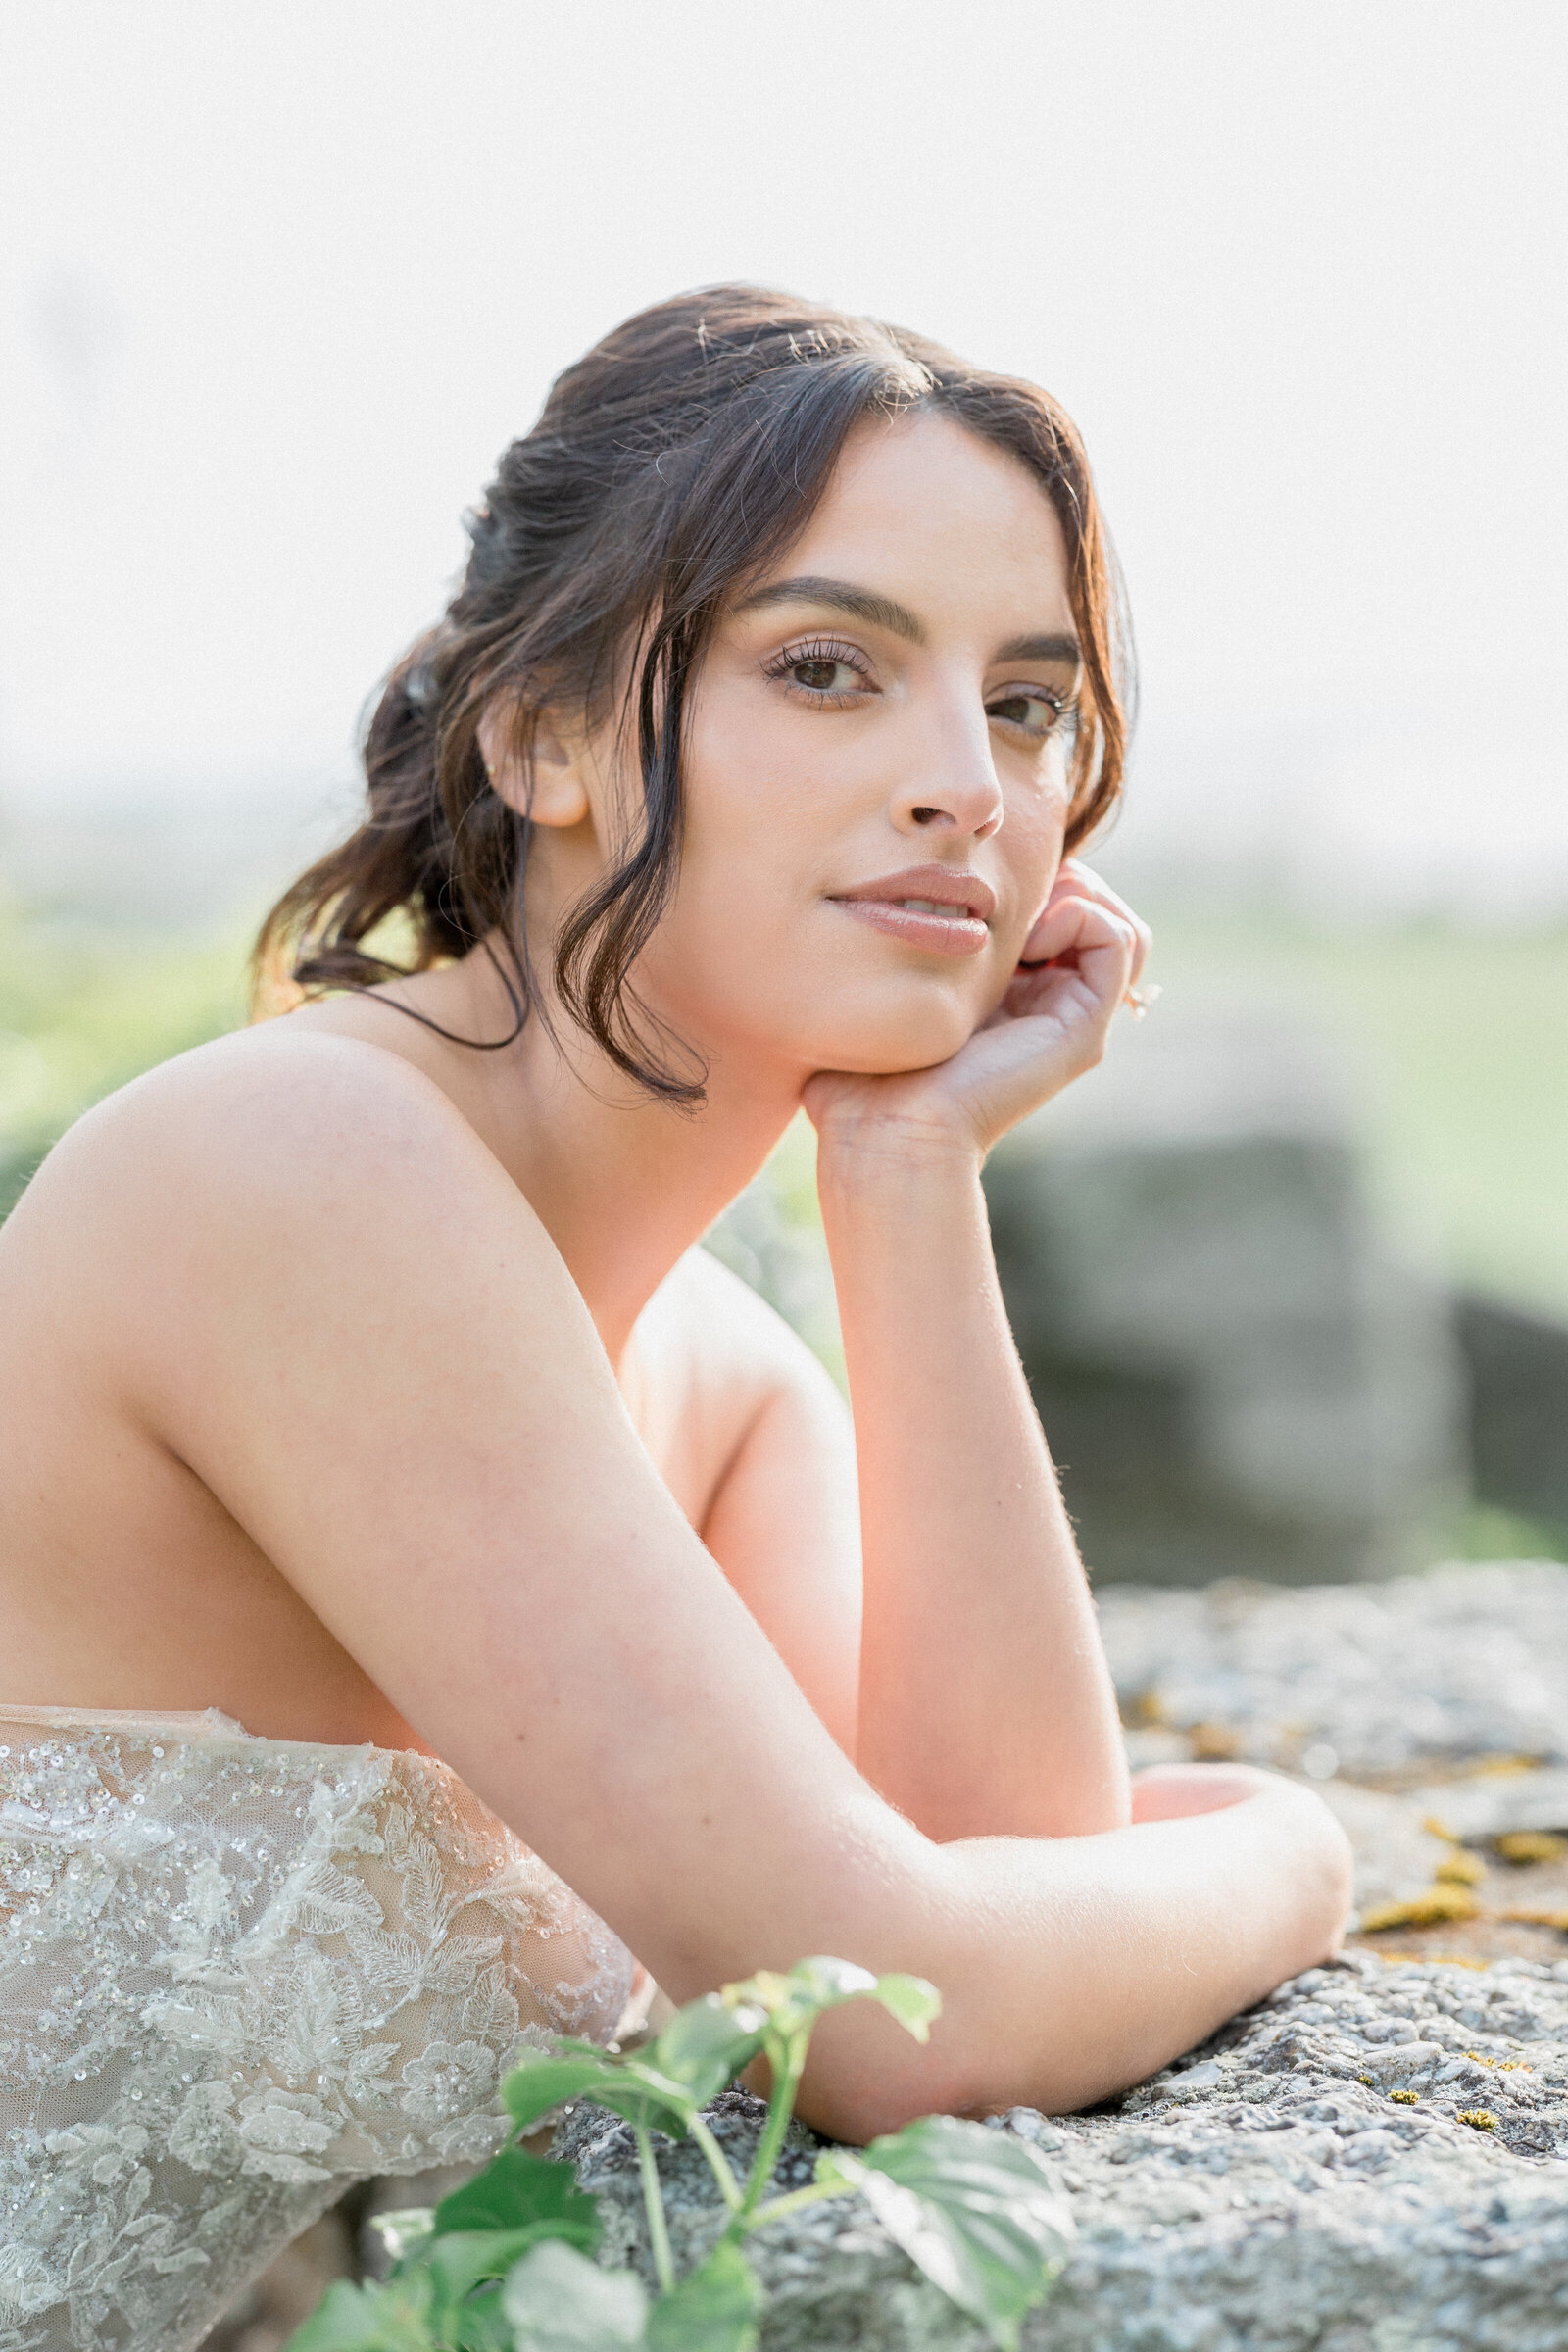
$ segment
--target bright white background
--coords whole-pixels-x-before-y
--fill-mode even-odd
[[[400,646],[432,615],[463,551],[458,518],[559,368],[622,314],[681,286],[745,275],[881,313],[1049,383],[1084,426],[1131,585],[1144,664],[1146,722],[1122,866],[1191,883],[1210,866],[1320,906],[1339,898],[1504,917],[1567,911],[1568,336],[1564,0],[1096,0],[1094,5],[793,0],[766,11],[702,0],[7,0],[0,154],[0,809],[172,794],[299,803],[342,785],[361,699]]]

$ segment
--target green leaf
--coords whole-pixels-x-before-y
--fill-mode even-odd
[[[619,2070],[614,2061],[600,2052],[590,2055],[573,2052],[559,2056],[524,2049],[515,2068],[506,2076],[501,2087],[503,2098],[515,2127],[521,2132],[556,2107],[590,2092],[597,2096],[601,2086],[617,2081]]]
[[[825,2010],[851,2000],[868,1998],[879,2000],[919,2041],[927,2040],[930,2021],[941,2012],[940,1995],[924,1980],[903,1975],[876,1976],[855,1965],[832,1957],[815,1957],[799,1962],[786,1976],[767,1971],[722,1988],[720,2000],[735,2013],[760,2008],[767,2018],[767,2032],[789,2040],[808,2031]]]
[[[514,2352],[514,2331],[505,2314],[500,2289],[492,2288],[463,2306],[450,2329],[451,2340],[456,2352]]]
[[[370,2216],[368,2227],[379,2239],[395,2272],[406,2267],[423,2253],[435,2229],[434,2209],[423,2207],[398,2210]]]
[[[506,2077],[501,2092],[514,2124],[522,2131],[563,2102],[586,2096],[636,2125],[658,2129],[676,2138],[685,2138],[687,2118],[702,2103],[682,2083],[666,2079],[640,2058],[621,2060],[573,2050],[560,2057],[524,2052],[519,2066]]]
[[[600,2223],[596,2202],[578,2188],[572,2165],[534,2155],[514,2145],[506,2148],[467,2183],[441,2201],[434,2214],[434,2227],[438,2232],[505,2231],[544,2224],[561,2224],[558,2233],[590,2246],[598,2240]]]
[[[643,2345],[648,2299],[640,2281],[632,2273],[607,2273],[560,2241],[546,2241],[529,2252],[510,2273],[501,2298],[517,2352],[616,2352]]]
[[[614,2082],[597,2089],[593,2095],[603,2105],[637,2126],[659,2130],[677,2139],[686,2138],[688,2119],[703,2102],[683,2084],[668,2080],[639,2059],[627,2060]]]
[[[876,1980],[874,1996],[919,2043],[929,2040],[929,2028],[942,2011],[941,1995],[927,1981],[907,1974],[885,1974]]]
[[[1012,2352],[1022,2317],[1050,2291],[1075,2230],[1070,2212],[1037,2153],[1007,2135],[952,2118],[933,2116],[871,2143],[862,2153],[835,2148],[818,2160],[817,2179],[860,2189],[889,2233],[950,2298],[988,2327],[995,2342]]]
[[[396,2281],[383,2286],[359,2286],[340,2280],[330,2286],[318,2307],[288,2339],[283,2352],[439,2352],[427,2323],[428,2283],[411,2289]]]
[[[746,2005],[731,2009],[717,1994],[710,1994],[683,2007],[644,2053],[647,2063],[663,2078],[684,2087],[697,2107],[704,2106],[730,2083],[761,2047],[765,2012]]]
[[[737,2246],[722,2239],[701,2266],[654,2305],[647,2322],[646,2342],[650,2352],[754,2352],[764,2298],[759,2282]]]
[[[436,2284],[440,2325],[449,2326],[458,2307],[482,2283],[503,2278],[517,2260],[537,2243],[558,2239],[590,2253],[599,2235],[597,2215],[589,2228],[570,2221],[546,2220],[515,2230],[500,2231],[463,2231],[437,2237],[430,2248],[422,2266]]]

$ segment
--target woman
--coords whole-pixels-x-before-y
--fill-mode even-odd
[[[0,1237],[0,1621],[6,1669],[5,2231],[0,2346],[190,2343],[229,2293],[354,2174],[486,2152],[496,2075],[519,2030],[613,2032],[639,1959],[674,1999],[817,1950],[933,1979],[946,2006],[928,2049],[858,2007],[820,2031],[801,2106],[825,2131],[858,2139],[925,2111],[1079,2107],[1137,2080],[1334,1944],[1348,1902],[1346,1846],[1317,1799],[1267,1774],[1192,1766],[1127,1781],[1111,1691],[1072,1537],[998,1298],[978,1173],[989,1146],[1097,1060],[1149,946],[1137,919],[1070,855],[1115,801],[1124,741],[1111,564],[1076,434],[1050,399],[902,333],[746,288],[717,288],[642,314],[564,374],[474,517],[468,572],[444,620],[395,672],[368,728],[366,824],[289,893],[263,934],[267,969],[291,965],[298,1009],[154,1071],[84,1118],[53,1153]],[[855,1415],[774,1316],[695,1246],[803,1103],[812,1122]]]

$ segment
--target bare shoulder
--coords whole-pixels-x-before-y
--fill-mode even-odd
[[[530,1316],[586,1320],[586,1311],[550,1237],[505,1170],[439,1086],[398,1054],[360,1040],[298,1031],[281,1022],[213,1042],[151,1071],[86,1113],[52,1152],[0,1236],[0,1294],[11,1313],[47,1312],[63,1339],[74,1325],[107,1369],[117,1362],[139,1394],[151,1359],[163,1384],[189,1357],[187,1343],[216,1316],[248,1318],[263,1302],[318,1330],[350,1322],[388,1331],[401,1311],[414,1318],[431,1281],[512,1283]]]
[[[51,1153],[33,1187],[41,1209],[53,1195],[69,1196],[76,1208],[107,1199],[128,1213],[145,1206],[215,1207],[228,1197],[238,1205],[308,1213],[351,1195],[364,1212],[366,1177],[374,1172],[374,1197],[388,1201],[433,1177],[513,1192],[494,1159],[441,1088],[402,1056],[363,1040],[293,1028],[282,1020],[211,1042],[147,1072],[83,1115]]]

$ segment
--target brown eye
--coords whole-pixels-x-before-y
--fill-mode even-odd
[[[802,694],[820,707],[830,705],[842,708],[853,702],[862,702],[879,691],[868,668],[851,648],[831,640],[814,640],[782,650],[766,666],[766,674],[790,690]]]
[[[987,704],[988,714],[1039,737],[1049,736],[1058,728],[1064,715],[1063,704],[1058,698],[1042,690],[1026,691],[1018,688]]]

